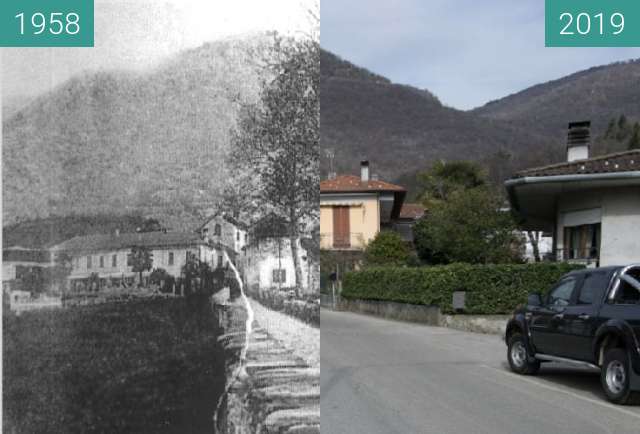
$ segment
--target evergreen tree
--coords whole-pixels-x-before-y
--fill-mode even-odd
[[[605,133],[604,138],[606,139],[614,137],[614,133],[616,128],[616,124],[615,119],[611,118],[608,124],[608,125],[607,129]]]
[[[625,115],[624,114],[619,117],[617,125],[618,126],[618,130],[616,136],[617,140],[623,140],[627,137],[628,133],[628,125],[627,120]]]
[[[640,149],[640,124],[636,121],[633,128],[633,132],[629,140],[628,145],[628,149],[631,150],[636,149]]]

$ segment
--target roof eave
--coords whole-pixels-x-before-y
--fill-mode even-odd
[[[526,176],[507,180],[504,184],[507,189],[521,185],[530,184],[573,182],[596,181],[602,180],[603,181],[619,180],[634,179],[640,179],[640,171],[628,171],[624,172],[609,172],[603,173],[581,174],[554,175],[544,176]]]

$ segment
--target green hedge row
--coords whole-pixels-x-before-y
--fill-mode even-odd
[[[453,292],[460,290],[467,291],[465,313],[474,314],[509,314],[517,305],[525,302],[528,294],[532,292],[546,293],[562,275],[583,266],[560,263],[538,263],[536,264],[505,264],[487,265],[453,264],[449,265],[411,268],[401,267],[376,267],[348,273],[344,276],[342,296],[348,299],[364,299],[439,306],[444,313],[453,313],[452,302]]]

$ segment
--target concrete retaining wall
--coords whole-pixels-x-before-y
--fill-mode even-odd
[[[440,326],[447,327],[459,330],[480,333],[501,335],[504,334],[507,322],[510,317],[509,315],[442,315],[440,318]]]
[[[440,325],[440,309],[436,306],[416,305],[412,304],[369,300],[351,300],[341,299],[339,303],[338,309],[358,313],[370,314],[389,319],[424,323],[430,325]]]
[[[337,309],[340,310],[373,315],[389,319],[423,323],[429,325],[446,327],[463,331],[479,333],[503,335],[509,315],[467,315],[463,314],[453,315],[445,315],[441,313],[439,307],[435,306],[418,305],[403,303],[368,300],[353,300],[339,299]]]

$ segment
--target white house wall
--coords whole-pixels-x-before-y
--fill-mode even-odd
[[[222,216],[216,216],[209,221],[204,227],[207,231],[207,238],[212,241],[220,243],[233,249],[236,253],[240,253],[246,244],[247,238],[247,233],[245,230],[238,227]],[[215,235],[215,226],[220,224],[221,231],[220,235]]]
[[[594,223],[594,215],[601,214],[601,233],[600,266],[622,265],[634,262],[640,262],[640,190],[636,186],[627,188],[603,189],[592,190],[587,193],[575,192],[567,193],[558,198],[557,231],[557,248],[562,251],[564,239],[563,234],[565,225],[570,226]]]
[[[116,278],[124,276],[131,276],[135,274],[130,266],[127,265],[127,255],[132,251],[129,249],[123,249],[123,250],[76,255],[72,255],[72,271],[69,277],[73,279],[87,278],[93,273],[97,273],[101,278],[112,277]],[[153,256],[153,269],[161,268],[174,277],[179,277],[186,262],[187,252],[194,254],[201,260],[207,261],[210,265],[213,260],[217,261],[219,251],[203,246],[198,247],[179,247],[173,248],[151,249]],[[112,255],[117,255],[117,262],[116,267],[112,267]],[[87,257],[92,256],[92,267],[87,269]],[[169,253],[173,253],[174,258],[172,266],[169,262]],[[100,256],[104,257],[104,267],[100,267]],[[150,274],[145,272],[144,275]]]
[[[273,270],[280,269],[286,270],[286,281],[281,283],[279,287],[286,288],[292,288],[296,286],[295,277],[295,269],[290,247],[290,243],[288,239],[282,239],[280,242],[280,254],[278,254],[278,242],[275,240],[261,241],[258,246],[251,245],[247,254],[247,265],[245,273],[245,278],[247,283],[250,288],[258,287],[263,290],[265,289],[278,288],[279,284],[273,281]],[[306,255],[306,251],[300,246],[298,246],[299,258],[302,270],[302,281],[300,286],[304,290],[308,289],[309,285],[309,259]]]

